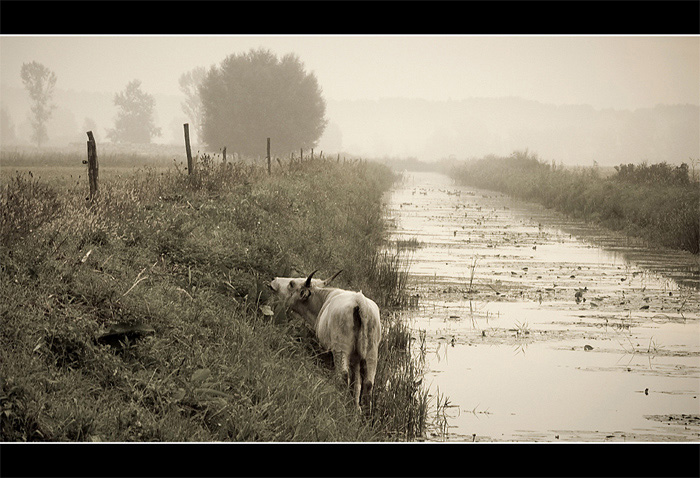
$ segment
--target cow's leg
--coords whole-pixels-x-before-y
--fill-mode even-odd
[[[371,411],[371,400],[373,385],[376,373],[377,365],[377,358],[373,357],[369,357],[362,360],[361,366],[362,384],[362,402],[369,405]]]
[[[361,372],[361,360],[356,360],[352,363],[352,367],[354,379],[353,387],[354,397],[354,401],[356,406],[359,411],[360,409],[360,399],[363,380]]]
[[[341,350],[333,350],[334,365],[337,376],[348,386],[350,385],[349,360],[348,354]]]

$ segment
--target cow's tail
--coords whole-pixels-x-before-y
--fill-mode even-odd
[[[355,340],[355,350],[356,358],[359,368],[359,375],[354,378],[361,384],[360,393],[358,400],[362,400],[362,394],[366,392],[366,387],[365,382],[367,374],[367,362],[369,331],[367,323],[363,321],[363,316],[364,308],[358,303],[353,310],[353,328]]]
[[[370,336],[373,326],[371,322],[371,311],[367,308],[366,298],[359,293],[358,300],[353,309],[353,332],[355,340],[355,352],[362,359],[366,358],[370,345]]]
[[[357,381],[355,385],[356,394],[359,389],[359,395],[356,398],[359,402],[366,401],[368,396],[371,401],[371,392],[373,385],[374,377],[376,370],[376,354],[372,361],[368,363],[372,349],[377,346],[373,342],[372,336],[375,335],[377,325],[374,322],[373,312],[369,306],[366,298],[360,294],[359,299],[353,309],[353,329],[355,340],[355,352],[359,369],[359,375],[354,378],[361,384],[358,389]]]
[[[360,305],[356,304],[353,310],[353,333],[355,340],[355,352],[361,356],[363,355],[362,352],[362,320],[360,312]]]

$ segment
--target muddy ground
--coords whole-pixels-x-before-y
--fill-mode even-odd
[[[386,198],[393,227],[392,238],[411,248],[410,290],[414,304],[402,314],[413,326],[417,347],[425,337],[427,380],[433,402],[433,424],[428,439],[458,441],[700,441],[700,295],[698,291],[698,257],[676,251],[665,251],[570,219],[536,205],[520,203],[498,193],[457,186],[445,176],[434,173],[408,173],[405,181]]]

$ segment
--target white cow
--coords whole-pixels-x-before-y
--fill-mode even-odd
[[[374,301],[360,293],[327,286],[341,271],[325,281],[312,278],[314,271],[306,278],[275,278],[269,285],[286,308],[290,308],[301,316],[315,331],[321,346],[332,353],[336,370],[346,383],[354,388],[355,405],[360,409],[360,403],[371,403],[371,394],[377,367],[379,342],[381,338],[381,328],[379,308]]]

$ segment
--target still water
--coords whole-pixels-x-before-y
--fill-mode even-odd
[[[403,181],[386,198],[392,229],[392,239],[409,247],[410,263],[409,289],[414,305],[403,313],[417,338],[425,333],[426,378],[432,401],[432,424],[428,440],[444,441],[700,441],[700,310],[698,258],[688,253],[658,249],[571,219],[537,205],[515,201],[499,193],[455,185],[449,177],[436,173],[406,173]]]

